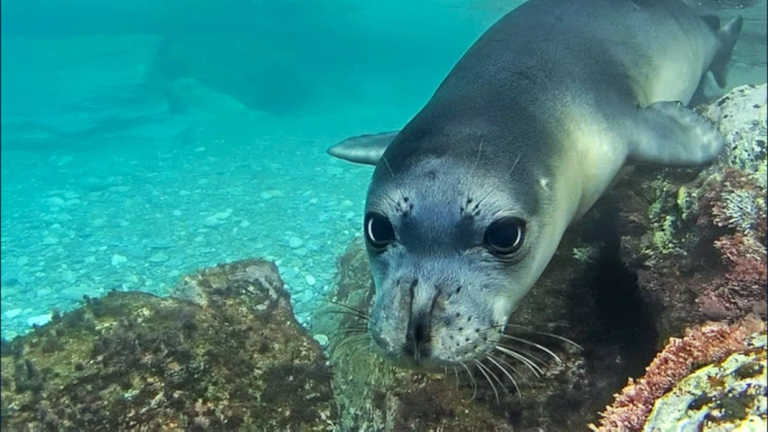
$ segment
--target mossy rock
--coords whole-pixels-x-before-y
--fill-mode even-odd
[[[182,429],[325,430],[331,428],[335,417],[332,407],[331,375],[319,346],[295,320],[285,291],[274,264],[254,260],[238,262],[205,270],[184,280],[178,292],[197,295],[197,302],[175,298],[162,298],[143,293],[113,292],[101,299],[89,299],[84,307],[59,317],[43,327],[2,346],[2,428],[12,430],[157,430]]]
[[[698,369],[682,380],[661,398],[657,400],[644,428],[648,432],[660,430],[766,430],[768,413],[767,375],[768,363],[766,349],[766,336],[763,332],[753,335],[744,352],[737,352],[719,362]]]

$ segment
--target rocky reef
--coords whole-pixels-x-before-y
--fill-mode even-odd
[[[700,430],[708,429],[731,430],[768,430],[766,415],[768,377],[766,373],[766,339],[764,331],[757,337],[751,337],[743,341],[740,348],[746,352],[735,352],[723,360],[702,368],[680,380],[673,389],[657,400],[645,423],[644,430],[652,431],[672,427],[680,428],[693,426]],[[666,349],[661,355],[665,355],[670,351]],[[734,333],[738,335],[738,329]]]
[[[726,356],[741,352],[765,369],[765,346],[751,346],[746,340],[764,332],[767,309],[768,261],[766,254],[766,185],[768,181],[766,142],[768,138],[766,103],[767,86],[741,86],[699,111],[716,124],[726,140],[726,147],[716,163],[701,170],[640,170],[633,174],[634,181],[622,183],[608,195],[618,203],[621,232],[621,257],[637,276],[645,301],[655,309],[654,320],[661,341],[669,339],[665,348],[648,368],[645,377],[636,383],[632,380],[603,415],[602,430],[624,429],[639,430],[657,398],[669,391],[680,381],[700,382],[685,376],[698,368],[720,369]],[[728,393],[728,398],[711,396],[717,394],[718,380],[712,379],[710,389],[700,391],[712,400],[753,399],[744,387]],[[717,420],[708,410],[706,414],[689,421],[699,425]],[[764,400],[757,413],[748,418],[765,420],[766,409]],[[650,421],[658,425],[665,415],[656,415]],[[686,331],[686,336],[681,339],[674,338]],[[671,412],[658,406],[654,410]],[[666,399],[661,405],[671,403]]]
[[[145,293],[113,292],[101,299],[88,299],[86,306],[64,315],[57,315],[52,322],[2,346],[2,428],[10,430],[233,430],[246,427],[256,430],[327,430],[337,416],[332,403],[331,374],[320,347],[295,320],[286,291],[273,264],[253,259],[215,267],[187,277],[179,285],[176,298],[161,298]]]

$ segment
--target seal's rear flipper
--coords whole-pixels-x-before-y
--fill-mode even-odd
[[[711,104],[724,95],[724,93],[716,83],[714,78],[711,74],[707,73],[703,75],[695,92],[687,106],[692,108],[698,106]]]
[[[693,111],[684,107],[681,102],[659,102],[639,111],[638,127],[630,139],[629,163],[638,163],[657,164],[669,166],[697,166],[709,163],[718,155],[724,145],[724,139],[711,123]]]
[[[357,163],[373,165],[376,165],[384,152],[388,146],[399,132],[398,131],[367,135],[363,135],[351,138],[331,147],[327,150],[328,154],[338,158]]]
[[[739,36],[743,23],[743,17],[740,15],[727,23],[722,27],[716,30],[717,37],[720,41],[720,47],[716,55],[709,68],[715,78],[717,83],[720,88],[725,88],[727,75],[728,65],[732,56],[734,46]]]

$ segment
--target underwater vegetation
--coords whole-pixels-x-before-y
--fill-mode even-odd
[[[766,291],[768,262],[766,252],[766,85],[739,87],[704,109],[702,113],[716,123],[726,139],[726,147],[716,163],[702,170],[651,172],[637,173],[641,181],[622,183],[613,193],[621,195],[620,211],[624,220],[622,236],[622,259],[636,269],[640,283],[658,306],[667,310],[659,331],[666,336],[707,319],[732,321],[752,313],[766,319]]]
[[[296,321],[275,265],[263,261],[251,260],[215,267],[184,278],[179,287],[178,298],[161,298],[145,293],[113,292],[101,299],[88,299],[85,306],[69,313],[56,316],[52,322],[2,346],[2,429],[13,430],[124,430],[138,428],[144,430],[230,430],[246,427],[256,430],[326,430],[336,416],[331,403],[330,371],[326,365],[321,348]]]
[[[726,147],[715,164],[687,177],[671,171],[647,176],[644,182],[650,186],[627,191],[620,186],[614,193],[624,196],[621,215],[627,222],[622,237],[622,253],[626,262],[632,263],[649,300],[659,309],[658,330],[663,339],[678,333],[688,326],[684,339],[670,338],[666,347],[648,368],[645,377],[628,385],[604,414],[600,430],[626,429],[637,430],[641,428],[655,401],[696,367],[718,362],[728,355],[748,348],[745,342],[754,332],[765,332],[768,261],[766,257],[766,85],[738,87],[714,103],[702,109],[703,114],[717,124],[726,141]],[[764,359],[765,345],[755,349]],[[654,198],[641,200],[642,196]]]
[[[750,338],[745,343],[747,350],[743,352],[736,352],[719,362],[699,369],[678,382],[673,389],[668,392],[657,401],[645,424],[645,430],[657,430],[671,426],[682,427],[693,425],[705,428],[732,430],[765,430],[768,426],[766,420],[765,411],[768,380],[766,350],[766,336],[763,332]]]
[[[706,110],[705,114],[720,124],[721,132],[727,137],[728,146],[723,157],[725,162],[704,180],[699,218],[696,222],[699,227],[715,226],[728,230],[714,241],[714,246],[720,253],[722,262],[727,268],[727,273],[701,288],[697,300],[700,310],[713,319],[739,317],[751,311],[766,317],[766,286],[768,282],[768,261],[766,257],[766,195],[768,176],[766,159],[768,135],[766,125],[766,92],[764,86],[750,92],[748,88],[738,89]],[[754,117],[738,115],[751,110]]]

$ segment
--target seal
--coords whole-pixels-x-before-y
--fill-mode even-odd
[[[698,16],[684,4],[671,0],[530,0],[504,16],[481,36],[454,67],[421,111],[400,131],[352,138],[327,150],[332,155],[354,162],[376,165],[367,195],[363,229],[376,292],[367,322],[374,345],[383,356],[405,367],[439,368],[465,366],[486,358],[496,349],[507,321],[551,260],[566,229],[595,203],[625,165],[643,163],[670,166],[699,166],[713,161],[725,143],[713,126],[687,106],[710,71],[721,88],[725,86],[727,66],[743,22],[740,16],[724,25],[715,16]]]

